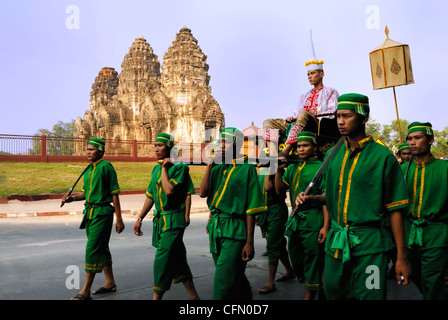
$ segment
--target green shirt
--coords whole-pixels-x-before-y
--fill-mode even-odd
[[[186,164],[181,162],[182,163],[173,164],[168,170],[168,175],[170,182],[174,187],[174,192],[168,198],[162,188],[162,168],[160,164],[157,164],[153,169],[150,183],[146,192],[147,197],[154,200],[155,207],[160,214],[166,211],[176,210],[180,208],[185,202],[187,195],[195,193],[194,186],[189,173],[189,168]]]
[[[168,170],[168,175],[170,182],[174,187],[174,191],[170,196],[166,196],[162,186],[162,166],[159,164],[154,167],[151,176],[151,180],[145,195],[154,201],[155,208],[153,222],[153,235],[152,244],[156,247],[158,247],[161,233],[174,229],[186,227],[185,212],[185,203],[187,195],[195,193],[194,186],[189,173],[189,168],[186,164],[182,163],[173,164]]]
[[[245,216],[251,214],[258,214],[268,210],[266,202],[258,181],[257,173],[255,167],[247,162],[247,158],[245,155],[244,159],[235,159],[232,164],[217,164],[210,171],[209,190],[207,200],[208,206],[212,214],[208,227],[209,233],[211,238],[223,237],[238,240],[246,240]],[[212,253],[215,249],[213,246],[214,240],[210,242]]]
[[[304,192],[323,163],[316,158],[318,157],[313,157],[313,158],[293,164],[290,164],[286,169],[282,177],[283,182],[289,187],[291,206],[295,208],[295,200],[300,192]],[[287,223],[287,229],[290,231],[305,230],[311,230],[315,231],[321,229],[323,225],[323,215],[321,209],[321,205],[317,207],[306,207],[302,210],[294,217],[289,219]],[[322,194],[324,191],[324,184],[322,179],[321,183],[313,186],[310,193],[312,195]]]
[[[346,141],[337,152],[329,164],[324,174],[326,186],[326,204],[332,222],[332,226],[328,235],[325,248],[326,252],[336,258],[340,258],[340,250],[344,251],[342,259],[350,259],[350,254],[355,255],[371,254],[387,251],[394,247],[391,236],[382,226],[382,222],[387,217],[389,212],[401,209],[407,209],[409,198],[404,183],[402,171],[394,155],[385,147],[376,142],[370,136],[358,142],[360,146],[353,151],[349,148]]]
[[[207,203],[210,209],[217,209],[224,213],[237,215],[256,214],[267,211],[267,205],[260,187],[257,174],[255,167],[247,162],[247,157],[244,157],[244,163],[238,163],[243,159],[237,159],[233,160],[233,164],[218,164],[213,167],[210,174],[209,190],[209,194],[207,199]]]
[[[112,201],[112,195],[119,194],[120,190],[118,183],[117,175],[115,170],[111,163],[105,160],[101,159],[91,165],[84,174],[83,179],[83,186],[82,191],[84,191],[86,200],[84,213],[87,214],[86,218],[90,219],[94,218],[98,214],[102,215],[113,214],[114,210],[110,204]]]
[[[101,159],[91,165],[89,169],[84,173],[83,190],[85,192],[86,202],[93,204],[103,204],[112,202],[112,195],[120,193],[116,171],[110,162]]]
[[[282,195],[278,195],[275,190],[275,186],[272,190],[266,191],[266,180],[270,176],[266,173],[268,173],[269,169],[265,167],[260,169],[259,176],[259,181],[261,189],[268,207],[268,211],[263,213],[258,216],[257,224],[263,230],[265,229],[270,221],[276,221],[280,220],[286,221],[287,217],[288,211],[285,201],[286,197],[286,192]]]
[[[418,244],[425,248],[444,247],[448,246],[448,161],[436,159],[433,156],[425,162],[419,163],[415,161],[406,163],[402,167],[404,176],[406,174],[406,184],[411,199],[408,214],[407,212],[406,230],[409,245]],[[422,232],[421,236],[417,235]]]
[[[268,206],[272,204],[284,202],[286,198],[286,194],[284,195],[278,195],[275,190],[275,188],[271,190],[267,191],[266,192],[265,185],[266,180],[268,177],[267,173],[268,169],[269,168],[261,168],[259,175],[259,181],[261,189],[262,192],[265,198],[265,201]]]

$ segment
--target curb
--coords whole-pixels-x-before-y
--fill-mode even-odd
[[[32,217],[42,217],[59,216],[63,216],[82,215],[84,211],[63,211],[61,212],[38,212],[16,213],[0,213],[0,219],[5,218],[11,218]],[[208,207],[201,207],[199,208],[191,208],[190,214],[195,214],[208,213],[210,212]],[[122,210],[122,215],[130,215],[134,216],[140,213],[140,210]],[[153,218],[152,210],[147,216],[147,218]]]
[[[82,214],[82,212],[81,212],[75,211],[77,212],[44,212],[24,213],[0,213],[0,218],[11,218],[30,217],[37,217],[56,216],[60,216],[75,215]]]
[[[0,197],[0,204],[7,204],[9,200],[28,201],[33,201],[48,200],[61,199],[65,194],[66,193],[62,194],[49,194],[33,195],[17,194],[13,194],[9,196],[6,196]],[[147,190],[126,190],[120,192],[120,195],[145,194]],[[197,193],[199,192],[199,188],[195,188],[195,192]]]
[[[60,211],[38,212],[14,213],[4,213],[0,212],[0,219],[5,218],[35,217],[63,216],[78,215],[83,215],[82,209],[77,211]],[[45,200],[50,200],[61,199],[65,194],[50,194],[32,195],[14,194],[7,197],[0,197],[0,204],[7,204],[11,200],[16,200],[26,202]],[[147,190],[127,190],[125,191],[121,191],[120,194],[121,195],[145,194]],[[201,207],[199,208],[191,208],[191,214],[200,213],[208,213],[209,211],[208,207]],[[140,213],[140,210],[122,210],[122,214],[130,214],[135,215]],[[197,194],[200,188],[195,188]],[[148,214],[152,217],[151,213]]]
[[[9,200],[28,201],[52,200],[58,199],[60,199],[66,194],[50,194],[32,195],[16,194],[12,194],[12,195],[4,197],[0,197],[0,204],[7,204]],[[143,194],[147,191],[145,190],[133,190],[129,191],[121,191],[120,194],[122,195],[139,194]]]

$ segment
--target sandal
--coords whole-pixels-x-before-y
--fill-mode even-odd
[[[73,300],[91,300],[93,299],[89,296],[86,296],[81,294],[77,294],[77,295],[70,299]]]
[[[111,293],[116,291],[117,290],[117,286],[115,285],[111,286],[113,287],[107,288],[101,287],[97,290],[91,293],[94,294],[98,294]]]
[[[264,286],[263,288],[259,288],[258,290],[260,294],[268,294],[274,292],[276,289],[275,285],[274,285],[270,287]]]

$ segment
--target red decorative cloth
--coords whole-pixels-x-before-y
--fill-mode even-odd
[[[269,141],[278,141],[279,137],[279,129],[264,129],[263,132],[262,136],[264,140]]]
[[[318,114],[319,102],[319,95],[323,89],[325,87],[322,87],[317,90],[318,91],[312,90],[311,89],[310,93],[307,98],[303,107],[309,112],[315,116]]]

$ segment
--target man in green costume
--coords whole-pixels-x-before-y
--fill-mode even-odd
[[[240,151],[244,140],[244,136],[241,130],[230,127],[223,129],[219,145],[214,150],[215,159],[207,167],[200,186],[200,196],[207,199],[208,206],[211,211],[207,229],[209,234],[210,248],[216,268],[214,278],[213,299],[217,300],[242,299],[252,299],[252,294],[250,284],[245,275],[246,263],[254,257],[254,237],[255,215],[267,211],[267,206],[259,184],[256,170],[254,166],[248,163],[247,156],[242,155]]]
[[[111,163],[102,159],[105,151],[105,142],[101,139],[97,138],[93,138],[88,142],[87,149],[87,155],[90,162],[90,166],[84,174],[83,188],[81,193],[70,197],[64,196],[62,200],[68,203],[73,201],[86,200],[83,218],[80,229],[86,229],[87,239],[85,261],[86,281],[81,291],[71,300],[87,300],[91,299],[90,294],[91,289],[96,273],[100,273],[104,270],[106,280],[105,284],[93,293],[94,294],[113,292],[117,289],[113,275],[112,264],[112,258],[108,246],[110,238],[113,221],[114,211],[116,216],[116,232],[121,233],[124,229],[124,224],[121,215],[121,210],[119,198],[120,186],[119,188],[116,172]],[[113,202],[113,206],[109,203]]]
[[[368,97],[360,94],[345,94],[338,97],[337,121],[340,134],[347,137],[345,142],[330,161],[324,175],[326,190],[324,196],[298,196],[297,205],[310,200],[325,201],[331,220],[331,226],[325,244],[324,287],[327,299],[350,299],[377,300],[386,298],[386,277],[388,253],[395,246],[391,234],[383,225],[384,219],[389,218],[391,228],[397,251],[396,270],[397,282],[402,285],[409,284],[410,268],[407,258],[402,210],[406,210],[409,204],[409,199],[399,164],[393,154],[385,147],[375,142],[371,136],[366,136],[365,127],[370,111]]]
[[[146,193],[146,200],[134,226],[134,233],[138,236],[142,236],[141,228],[143,219],[155,204],[153,223],[153,232],[152,245],[157,248],[154,261],[154,275],[153,300],[161,300],[165,292],[169,290],[172,282],[177,283],[183,283],[191,300],[197,300],[199,297],[194,285],[192,274],[187,261],[186,250],[183,240],[183,235],[189,219],[190,203],[185,204],[188,196],[194,193],[194,187],[189,172],[188,166],[182,162],[174,164],[171,158],[177,155],[173,154],[170,158],[170,153],[174,153],[174,139],[171,135],[164,133],[159,133],[154,144],[157,159],[161,162],[154,167],[151,176],[151,180]]]
[[[413,272],[413,280],[423,295],[423,299],[434,300],[443,300],[445,296],[445,290],[444,275],[445,267],[448,262],[448,162],[434,157],[431,152],[431,146],[434,141],[434,134],[430,123],[413,122],[408,127],[408,133],[407,140],[414,160],[402,166],[403,171],[406,179],[406,183],[411,200],[409,210],[405,224],[409,250],[409,258]]]
[[[266,245],[268,260],[268,277],[263,288],[258,288],[259,294],[265,294],[270,293],[276,290],[275,281],[286,281],[295,278],[286,247],[286,239],[284,235],[285,229],[285,223],[288,217],[288,208],[285,202],[286,196],[285,191],[278,195],[275,189],[274,176],[275,165],[267,167],[261,168],[259,176],[259,180],[261,188],[268,206],[268,211],[263,213],[258,216],[257,223],[263,232],[262,235],[266,240]],[[279,261],[284,265],[286,273],[275,280],[275,275],[277,271]]]
[[[398,146],[398,150],[396,154],[397,159],[400,165],[403,165],[411,160],[411,152],[408,143],[403,143]],[[388,271],[387,277],[391,279],[395,278],[395,267],[396,251],[397,250],[393,249],[390,253],[390,259],[392,263]],[[386,221],[386,226],[390,228],[388,221]]]
[[[402,165],[410,161],[411,157],[411,152],[408,143],[403,143],[399,145],[397,153],[398,159],[397,159],[400,164]]]
[[[313,300],[317,292],[323,291],[321,281],[323,266],[323,244],[328,233],[329,225],[329,219],[327,211],[323,211],[322,204],[318,204],[310,206],[304,206],[294,217],[290,216],[286,224],[286,234],[289,238],[288,249],[295,272],[300,276],[300,272],[304,274],[305,282],[305,300]],[[302,162],[291,164],[285,169],[281,164],[275,176],[275,185],[278,193],[284,192],[288,187],[290,191],[291,207],[295,208],[295,200],[299,193],[305,191],[311,181],[322,164],[317,158],[316,154],[317,148],[316,136],[314,132],[304,131],[297,134],[297,152]],[[323,183],[314,186],[310,194],[322,194],[324,190]]]

